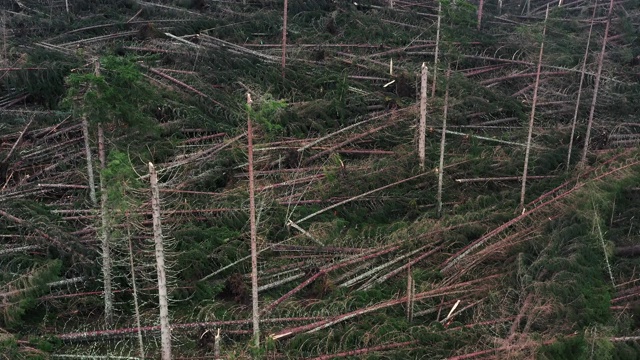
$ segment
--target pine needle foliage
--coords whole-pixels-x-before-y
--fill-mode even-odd
[[[90,72],[72,74],[67,77],[66,82],[68,88],[67,95],[63,102],[65,106],[71,108],[77,117],[85,116],[94,124],[109,124],[133,130],[137,130],[145,134],[157,133],[157,126],[149,114],[159,99],[158,94],[151,89],[147,83],[143,81],[143,74],[133,58],[110,56],[99,59],[100,74],[95,74],[91,68]]]

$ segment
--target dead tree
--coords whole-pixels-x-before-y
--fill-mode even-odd
[[[282,41],[282,57],[281,61],[282,73],[282,77],[284,80],[285,74],[286,58],[287,36],[287,31],[288,9],[288,0],[284,0],[283,17]]]
[[[528,166],[531,146],[533,126],[534,124],[535,113],[537,102],[541,68],[544,46],[544,40],[546,33],[546,28],[549,10],[549,6],[547,5],[545,20],[539,54],[533,98],[529,124],[527,141],[526,145],[524,167],[523,171],[521,192],[520,205],[520,209],[524,208],[525,195],[526,191],[526,183],[528,170]]]
[[[595,110],[603,65],[604,56],[606,51],[606,47],[608,39],[608,35],[613,11],[614,1],[611,0],[608,12],[604,35],[600,55],[599,53],[598,65],[594,85],[593,95],[590,110],[585,137],[585,142],[583,148],[582,157],[580,163],[581,168],[585,165],[590,141],[590,136]]]
[[[139,356],[144,359],[145,355],[144,350],[144,345],[142,333],[141,328],[141,320],[140,316],[138,295],[136,278],[135,273],[134,259],[132,243],[131,238],[131,232],[129,219],[128,214],[125,219],[126,223],[125,225],[127,230],[128,249],[129,253],[132,289],[134,305],[136,324],[138,328],[138,333],[137,333],[139,349]]]
[[[108,196],[105,186],[106,186],[103,173],[106,167],[106,160],[104,138],[104,132],[101,126],[98,124],[98,142],[100,166],[101,170],[100,179],[101,205],[101,235],[103,280],[105,307],[105,320],[107,325],[110,325],[113,319],[113,304],[112,279],[112,261],[110,253],[109,218],[107,207]]]
[[[87,119],[83,115],[82,124],[82,129],[84,141],[84,147],[87,164],[87,171],[89,186],[90,195],[90,199],[94,208],[97,206],[97,201],[95,189],[95,184],[92,157],[89,139],[89,128]]]
[[[441,19],[442,15],[442,6],[439,1],[438,11],[437,24],[436,41],[434,59],[434,72],[432,88],[431,97],[433,98],[435,95],[436,88],[437,72],[438,58],[440,38]]]
[[[427,96],[427,83],[428,71],[427,67],[425,63],[423,63],[421,69],[421,86],[420,109],[419,131],[418,140],[418,152],[421,171],[425,169],[425,146],[426,120],[427,104],[426,100]]]
[[[153,164],[149,161],[149,171],[152,196],[153,226],[153,232],[155,247],[155,251],[157,270],[160,316],[162,360],[171,360],[171,330],[169,320],[165,260],[160,212],[159,194],[157,174]]]
[[[440,151],[440,155],[438,171],[438,179],[437,202],[437,217],[442,217],[442,189],[443,185],[444,163],[444,155],[446,140],[446,128],[448,112],[449,89],[450,69],[448,69],[446,75],[446,86],[443,113],[443,121],[441,138]]]
[[[580,79],[578,92],[572,125],[568,152],[567,159],[567,172],[570,167],[571,156],[575,131],[580,104],[582,90],[585,76],[586,64],[588,59],[590,42],[594,23],[594,20],[597,8],[597,0],[593,10],[585,52],[581,69],[581,75]]]
[[[255,187],[254,180],[253,157],[253,133],[250,115],[247,118],[248,136],[248,166],[249,186],[250,208],[250,231],[251,253],[251,266],[252,270],[251,274],[252,290],[252,311],[253,333],[256,349],[260,344],[259,317],[258,288],[257,253],[257,231],[255,207]],[[247,112],[250,109],[252,101],[249,93],[247,93]]]
[[[484,0],[479,0],[478,8],[477,13],[477,30],[480,30],[481,28],[482,19],[483,13]]]

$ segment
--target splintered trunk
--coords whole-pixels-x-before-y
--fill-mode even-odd
[[[282,73],[283,80],[285,76],[286,58],[287,36],[287,31],[288,9],[288,0],[284,0],[283,19],[282,42],[282,57],[281,61]]]
[[[437,217],[442,217],[442,189],[443,185],[444,163],[444,155],[446,139],[446,130],[448,110],[449,91],[449,87],[450,69],[448,69],[446,75],[446,86],[444,103],[443,114],[443,121],[441,138],[440,151],[440,155],[438,173],[438,179],[437,202]]]
[[[107,211],[107,193],[105,186],[104,177],[102,173],[106,166],[106,160],[104,138],[104,133],[102,128],[99,124],[98,129],[98,138],[99,156],[101,172],[100,177],[101,207],[101,229],[102,263],[105,309],[105,321],[109,326],[113,319],[113,296],[111,279],[112,275],[112,261],[110,253],[109,218]]]
[[[87,171],[89,186],[90,198],[93,207],[97,207],[97,201],[95,189],[95,183],[91,150],[90,148],[88,122],[84,116],[82,122],[82,129],[84,141],[84,147],[87,164]]]
[[[255,207],[255,187],[254,180],[253,157],[253,131],[250,116],[247,117],[248,136],[248,166],[249,186],[250,208],[250,231],[251,253],[251,259],[252,307],[253,334],[256,348],[260,346],[259,316],[258,289],[257,253],[257,231]],[[252,102],[249,94],[247,92],[247,106],[250,107]]]
[[[542,40],[541,42],[537,67],[536,78],[532,103],[532,107],[529,124],[527,141],[526,145],[524,167],[523,171],[521,192],[520,205],[520,209],[524,209],[524,205],[526,190],[526,183],[528,170],[528,166],[531,146],[532,134],[534,122],[536,106],[537,104],[537,97],[539,85],[541,68],[544,46],[544,40],[546,33],[546,24],[549,12],[549,5],[547,5],[545,17],[545,24],[543,28]]]
[[[591,37],[594,23],[594,20],[597,8],[597,0],[596,0],[593,11],[591,20],[585,52],[581,69],[581,75],[579,85],[578,93],[576,102],[572,124],[569,147],[568,149],[567,162],[566,169],[569,170],[570,166],[571,156],[575,131],[580,104],[582,90],[585,76],[586,64],[588,59],[590,42]]]
[[[169,320],[165,260],[160,212],[159,194],[157,174],[153,164],[149,161],[149,169],[152,198],[153,224],[153,233],[154,239],[158,281],[158,288],[160,315],[162,360],[171,360],[171,330]]]
[[[439,2],[438,10],[437,25],[436,42],[434,60],[434,72],[432,88],[431,97],[435,96],[436,87],[437,73],[438,58],[439,48],[440,37],[441,19],[441,3]]]
[[[220,331],[220,327],[219,329],[218,327],[217,332],[214,338],[214,359],[221,359],[220,355],[221,351],[221,343],[220,345],[221,340]]]
[[[421,85],[420,108],[419,133],[418,140],[418,147],[419,161],[421,170],[425,170],[425,160],[426,156],[425,151],[426,125],[427,99],[427,85],[428,71],[427,67],[425,63],[423,63],[421,69]]]
[[[611,22],[614,3],[614,0],[611,0],[610,2],[605,29],[601,50],[598,60],[598,65],[594,85],[593,95],[590,110],[585,139],[580,166],[583,167],[586,163],[586,159],[590,141],[590,136],[595,110],[603,65],[604,56],[606,51],[606,47],[608,39],[608,34]]]

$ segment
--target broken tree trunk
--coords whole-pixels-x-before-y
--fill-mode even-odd
[[[87,171],[89,186],[90,195],[90,199],[94,208],[97,206],[97,201],[95,189],[95,183],[93,167],[91,151],[89,139],[89,135],[88,122],[85,116],[82,120],[82,129],[84,141],[85,154],[87,163]]]
[[[438,179],[437,202],[437,217],[442,217],[442,188],[443,184],[444,164],[444,153],[446,141],[446,127],[448,111],[449,87],[450,69],[448,69],[446,75],[445,95],[443,113],[443,121],[441,138],[440,151],[440,157],[438,171]]]
[[[585,166],[590,140],[590,136],[595,110],[603,65],[604,55],[605,55],[609,29],[610,27],[614,4],[614,0],[611,0],[610,2],[602,45],[598,60],[598,65],[595,79],[592,99],[585,137],[585,142],[583,148],[582,157],[580,163],[580,168]]]
[[[438,11],[437,23],[436,42],[435,52],[434,59],[434,72],[432,88],[431,97],[433,98],[435,95],[436,87],[437,73],[438,57],[440,38],[441,19],[442,9],[441,2],[439,2]]]
[[[113,317],[113,296],[111,279],[112,273],[112,261],[110,253],[109,218],[107,211],[107,206],[108,196],[105,187],[106,186],[103,173],[106,167],[106,159],[104,139],[104,133],[102,127],[98,124],[98,136],[99,156],[101,172],[100,177],[101,207],[100,215],[101,219],[101,229],[102,263],[105,310],[105,321],[108,327],[112,323]]]
[[[171,330],[169,320],[165,260],[161,222],[157,173],[152,163],[148,163],[149,168],[152,197],[153,223],[153,229],[157,270],[160,316],[161,336],[162,360],[171,360]]]
[[[481,28],[482,19],[483,13],[484,0],[480,0],[478,5],[477,16],[477,30],[480,30]]]
[[[283,17],[282,41],[282,57],[281,61],[282,73],[282,77],[284,81],[285,76],[286,58],[287,36],[287,29],[288,7],[288,0],[284,0]]]
[[[398,245],[394,247],[389,248],[364,256],[358,256],[336,264],[325,267],[293,289],[273,302],[263,309],[263,313],[267,313],[281,303],[289,298],[320,277],[330,272],[352,264],[374,258],[389,253],[398,249]]]
[[[221,359],[220,355],[221,349],[221,344],[220,327],[219,329],[218,327],[217,332],[214,338],[214,359]]]
[[[583,59],[581,70],[581,74],[578,91],[571,131],[569,146],[568,150],[566,170],[568,171],[570,167],[570,163],[574,137],[577,120],[580,104],[582,90],[585,76],[586,64],[588,59],[590,42],[593,28],[595,15],[597,7],[595,5],[594,8],[591,19],[587,42]],[[596,5],[597,5],[597,0],[596,1]]]
[[[626,257],[633,257],[640,256],[640,245],[635,245],[633,246],[621,247],[617,247],[615,250],[615,256]]]
[[[127,213],[126,220],[126,224],[129,254],[131,277],[134,305],[136,324],[138,328],[138,333],[137,333],[139,349],[139,356],[144,359],[145,355],[144,350],[144,345],[142,333],[141,328],[141,321],[140,316],[138,296],[136,279],[135,274],[135,270],[131,237],[130,224],[129,217]]]
[[[423,176],[428,173],[422,173],[424,174],[419,174],[384,186],[364,193],[350,198],[320,210],[309,215],[297,221],[298,224],[309,219],[334,208],[366,196],[370,195],[374,193],[391,187],[414,179]]]
[[[426,124],[426,120],[427,104],[426,100],[427,96],[427,85],[428,71],[427,67],[425,63],[423,63],[421,69],[421,85],[420,108],[419,133],[418,138],[418,147],[419,161],[421,170],[425,170],[425,160],[426,156],[425,152]]]
[[[355,350],[348,351],[340,353],[324,355],[309,359],[310,360],[328,360],[343,357],[349,357],[362,355],[370,353],[375,352],[405,347],[411,345],[417,344],[418,343],[417,339],[412,341],[409,341],[390,344],[376,346],[368,348],[364,348]]]
[[[407,322],[411,322],[413,318],[413,294],[415,290],[414,280],[413,279],[411,271],[411,267],[408,267],[407,272],[407,301],[406,310]]]
[[[284,329],[270,335],[273,340],[277,340],[306,332],[312,333],[337,324],[352,318],[357,317],[375,311],[407,302],[407,296],[401,298],[385,301],[363,308],[346,313],[323,319],[313,323],[293,328]],[[435,297],[443,295],[469,291],[478,290],[478,286],[471,286],[502,276],[501,274],[495,274],[483,278],[446,286],[439,288],[426,291],[414,295],[414,300],[421,300]]]
[[[531,147],[532,133],[533,129],[539,84],[543,53],[544,49],[544,40],[546,33],[546,28],[549,11],[549,6],[547,6],[545,20],[539,54],[534,91],[528,131],[527,143],[525,153],[524,167],[523,171],[520,204],[519,208],[523,210],[526,190],[526,183],[528,170],[530,151]]]
[[[259,318],[258,285],[257,256],[257,231],[255,207],[255,187],[254,180],[253,157],[253,132],[251,119],[248,111],[247,120],[247,126],[248,130],[247,134],[248,144],[248,162],[249,184],[250,210],[250,223],[251,269],[252,297],[252,312],[253,332],[255,347],[259,349],[260,343]],[[247,93],[247,111],[250,109],[252,101],[249,93]]]

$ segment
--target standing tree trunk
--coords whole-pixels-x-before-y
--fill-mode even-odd
[[[259,314],[258,291],[257,251],[257,231],[255,207],[255,187],[254,180],[253,157],[253,133],[250,115],[247,118],[248,136],[248,166],[249,186],[250,208],[250,231],[251,253],[251,259],[252,305],[253,334],[256,348],[260,346]],[[247,110],[250,109],[252,101],[249,93],[247,93]]]
[[[214,359],[219,360],[221,360],[220,354],[221,352],[221,344],[220,327],[219,329],[218,327],[217,332],[214,338]]]
[[[162,231],[161,224],[159,196],[157,173],[152,163],[149,161],[149,168],[152,197],[153,231],[157,269],[160,316],[162,360],[171,360],[171,330],[169,320],[165,260]]]
[[[82,124],[82,129],[84,141],[85,153],[87,164],[87,172],[89,185],[90,199],[94,208],[97,206],[97,201],[95,189],[95,183],[91,151],[90,147],[89,134],[88,123],[87,119],[83,115]]]
[[[441,4],[439,1],[438,11],[437,24],[436,43],[434,59],[434,72],[432,88],[431,97],[435,96],[436,87],[437,73],[438,58],[439,48],[440,37],[441,19]]]
[[[549,5],[547,5],[545,19],[545,23],[543,29],[542,39],[539,54],[534,91],[532,103],[532,107],[529,124],[527,141],[526,145],[524,167],[523,171],[520,204],[520,209],[524,208],[525,195],[526,191],[526,184],[530,152],[532,137],[532,132],[534,123],[535,113],[537,102],[537,96],[538,92],[541,68],[544,45],[544,40],[546,33],[546,28],[549,11]]]
[[[606,52],[606,46],[608,39],[608,34],[611,22],[614,3],[614,0],[611,0],[610,3],[601,50],[598,61],[598,65],[595,80],[593,94],[585,138],[581,161],[580,162],[580,167],[583,167],[586,163],[586,159],[590,141],[590,136],[594,115],[597,98],[601,77],[601,72],[602,72],[604,56]]]
[[[138,296],[136,279],[135,274],[134,260],[131,237],[130,224],[128,213],[127,212],[125,219],[126,223],[125,224],[127,231],[128,248],[129,252],[130,266],[132,287],[135,313],[136,323],[138,330],[137,334],[138,338],[139,348],[139,357],[143,359],[145,358],[144,350],[144,346],[139,308]]]
[[[1,63],[0,61],[0,64],[7,62],[8,65],[7,48],[7,36],[6,15],[6,11],[2,11],[3,36],[3,58]]]
[[[282,73],[283,80],[285,76],[286,57],[287,37],[287,31],[288,9],[288,0],[284,0],[283,18],[282,41],[282,57],[281,61]]]
[[[99,156],[101,172],[100,177],[101,207],[101,222],[102,254],[102,262],[105,308],[105,321],[108,326],[112,323],[113,317],[113,297],[111,277],[112,277],[112,261],[110,253],[109,219],[107,207],[108,198],[103,172],[106,167],[106,160],[104,138],[104,133],[101,125],[98,125],[98,138]]]
[[[591,37],[594,23],[594,20],[597,8],[597,0],[596,1],[592,15],[585,52],[581,69],[581,75],[580,79],[578,92],[572,125],[571,132],[570,140],[567,158],[567,164],[566,170],[568,171],[570,167],[571,156],[575,131],[580,104],[581,96],[582,89],[585,76],[586,65],[588,58],[590,42]]]
[[[420,108],[419,133],[418,140],[418,149],[419,161],[421,170],[425,170],[425,160],[426,156],[425,151],[426,125],[427,99],[427,83],[428,71],[427,67],[425,63],[423,63],[421,69],[421,85]]]
[[[480,30],[482,21],[483,11],[484,0],[479,0],[479,3],[477,13],[477,30]]]
[[[414,303],[413,301],[415,289],[414,282],[411,271],[411,267],[409,265],[408,269],[407,278],[407,307],[406,311],[407,321],[411,322],[413,318],[413,307]]]
[[[437,203],[437,217],[442,217],[442,189],[443,185],[444,163],[444,155],[446,139],[446,128],[448,111],[449,89],[450,69],[448,69],[446,75],[445,96],[444,100],[443,117],[443,121],[441,138],[440,151],[440,155],[438,173],[438,180]]]

